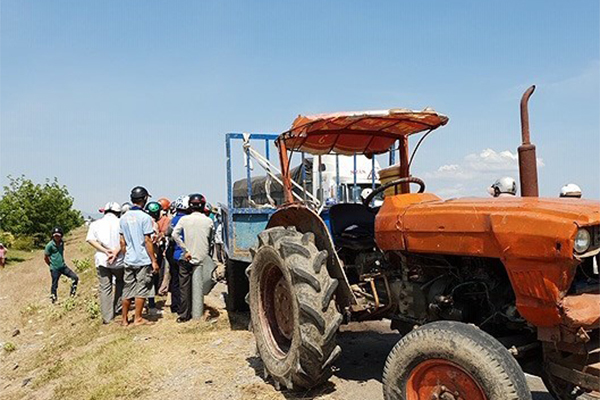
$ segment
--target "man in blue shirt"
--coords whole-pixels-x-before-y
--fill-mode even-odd
[[[174,228],[182,217],[188,214],[188,206],[189,196],[180,196],[174,203],[176,213],[171,220],[170,225],[165,235],[170,238],[169,245],[166,252],[166,256],[169,263],[169,269],[171,278],[169,284],[169,290],[171,293],[171,304],[170,308],[172,313],[178,313],[181,301],[179,278],[179,261],[183,255],[183,251],[175,242],[171,237]]]
[[[145,188],[139,186],[132,189],[130,197],[133,207],[120,218],[120,232],[121,252],[125,252],[124,285],[123,294],[122,325],[126,327],[129,323],[128,318],[128,312],[131,305],[131,299],[135,299],[135,308],[134,325],[140,325],[150,323],[142,317],[142,312],[146,299],[155,295],[152,277],[153,273],[158,273],[159,267],[155,257],[151,235],[154,233],[152,218],[142,210],[150,196]]]

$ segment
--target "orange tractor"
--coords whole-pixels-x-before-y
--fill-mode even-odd
[[[535,146],[530,143],[527,105],[534,86],[522,96],[521,111],[523,144],[519,148],[521,197],[477,199],[471,198],[445,200],[425,191],[425,182],[411,175],[408,136],[445,126],[449,118],[429,109],[418,112],[401,109],[373,112],[345,113],[298,117],[290,130],[280,135],[277,142],[287,202],[271,216],[267,228],[260,235],[248,271],[251,324],[266,372],[276,384],[292,389],[312,388],[326,381],[341,350],[336,344],[336,334],[341,323],[389,318],[393,328],[404,334],[387,359],[383,373],[384,399],[509,400],[531,399],[523,371],[526,366],[541,376],[555,399],[597,398],[600,388],[599,332],[600,304],[597,258],[600,251],[600,202],[578,199],[538,198]],[[375,156],[387,151],[397,145],[400,163],[379,172],[381,184],[359,204],[332,205],[330,228],[310,205],[293,201],[289,156],[294,152]],[[419,186],[415,193],[409,189],[410,184]]]

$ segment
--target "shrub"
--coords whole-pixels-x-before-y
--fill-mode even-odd
[[[90,259],[88,258],[84,258],[86,259],[73,259],[72,261],[78,273],[79,272],[84,272],[90,268],[92,264]]]
[[[0,243],[1,243],[8,248],[9,248],[13,247],[15,239],[14,235],[9,232],[6,232],[0,231]]]
[[[88,313],[90,319],[97,319],[100,317],[101,313],[100,306],[96,300],[92,298],[91,298],[87,300],[86,305],[86,309]]]
[[[68,312],[74,310],[77,304],[76,301],[77,300],[73,297],[69,297],[63,304],[63,306],[64,310]]]
[[[19,236],[15,238],[15,239],[12,247],[16,250],[28,251],[32,251],[35,247],[35,240],[33,237],[29,236]]]
[[[4,351],[8,353],[12,352],[16,350],[16,346],[14,343],[10,342],[5,342],[3,346]]]

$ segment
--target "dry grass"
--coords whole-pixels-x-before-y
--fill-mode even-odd
[[[74,267],[73,260],[78,260],[80,282],[78,295],[74,300],[68,297],[70,282],[65,278],[59,284],[59,303],[53,306],[48,299],[50,278],[40,251],[33,253],[31,259],[16,265],[10,265],[0,273],[0,317],[4,322],[0,328],[0,343],[16,350],[0,354],[0,391],[5,399],[35,398],[40,399],[133,399],[167,397],[181,398],[201,392],[211,399],[224,398],[284,398],[273,391],[267,396],[247,397],[245,383],[252,381],[270,391],[271,387],[259,381],[246,359],[252,356],[251,334],[240,330],[228,338],[229,324],[225,314],[214,323],[194,322],[179,326],[166,307],[164,316],[154,326],[121,328],[118,324],[103,325],[97,315],[97,298],[95,268],[87,268],[85,260],[91,260],[94,252],[84,241],[85,231],[81,228],[67,238],[65,253],[67,264]],[[232,385],[237,394],[230,397],[232,383],[242,375],[241,385]],[[20,333],[13,337],[16,328]]]
[[[164,316],[153,326],[123,328],[116,324],[102,325],[97,313],[97,281],[95,269],[87,266],[85,261],[78,261],[80,281],[78,296],[72,300],[68,298],[69,280],[63,279],[59,285],[59,304],[52,305],[49,299],[50,276],[42,258],[42,254],[39,250],[27,261],[9,266],[0,272],[0,349],[7,343],[11,351],[0,350],[0,398],[8,400],[27,399],[95,400],[120,399],[131,400],[176,398],[187,399],[201,398],[212,400],[252,400],[349,399],[326,388],[316,392],[294,394],[277,391],[262,379],[262,365],[256,356],[253,334],[243,329],[249,323],[242,317],[228,317],[225,310],[215,323],[192,322],[181,325],[175,322],[175,318],[166,307]],[[80,228],[67,239],[65,253],[68,266],[74,266],[73,259],[82,260],[92,259],[93,251],[84,241],[85,231]],[[219,298],[222,287],[217,286],[206,300],[209,305],[221,306]]]

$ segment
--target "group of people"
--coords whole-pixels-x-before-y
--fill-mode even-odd
[[[173,204],[167,198],[161,198],[157,201],[149,201],[151,196],[144,187],[136,186],[130,193],[131,203],[108,202],[100,211],[105,215],[89,225],[86,241],[96,250],[94,258],[98,277],[101,314],[104,323],[109,323],[121,313],[121,325],[130,325],[129,310],[134,309],[133,325],[139,325],[152,323],[142,316],[145,307],[148,315],[152,316],[160,313],[156,306],[155,296],[171,293],[170,311],[178,314],[177,322],[183,323],[195,318],[202,318],[204,313],[203,297],[208,293],[214,284],[213,274],[216,266],[212,259],[214,248],[221,249],[221,237],[215,238],[215,232],[220,231],[218,211],[210,206],[203,195],[197,193],[179,197]],[[45,248],[45,259],[50,268],[52,277],[51,298],[54,303],[57,298],[56,289],[61,275],[65,275],[72,280],[71,295],[76,295],[78,277],[64,262],[64,245],[60,228],[55,228],[52,233],[52,239]]]
[[[508,177],[504,177],[495,181],[488,189],[489,194],[495,197],[509,197],[516,196],[517,191],[517,187],[515,179]],[[565,198],[582,198],[582,193],[581,188],[577,185],[573,183],[570,183],[563,186],[558,197]]]

